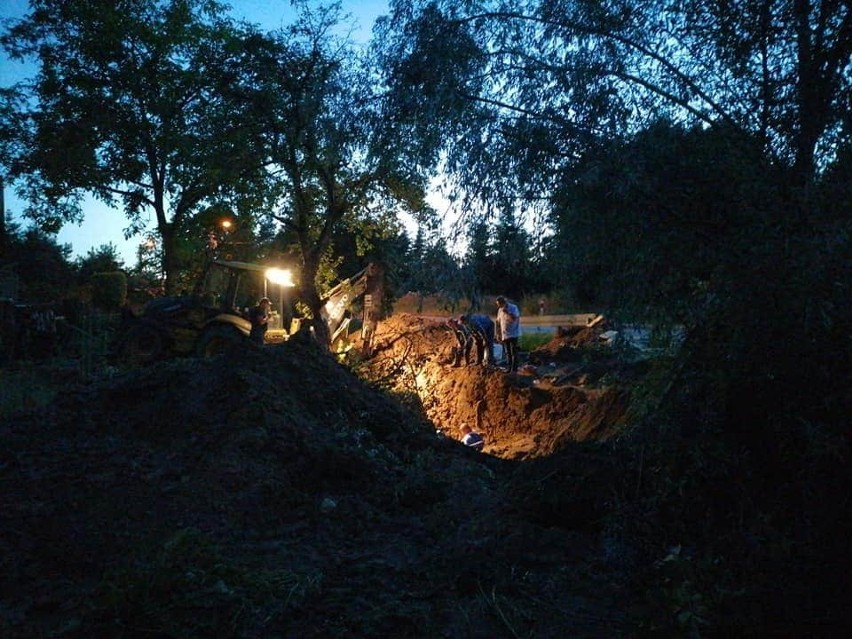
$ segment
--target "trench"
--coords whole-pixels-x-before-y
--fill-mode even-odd
[[[416,403],[436,430],[459,441],[465,425],[482,434],[486,442],[482,453],[505,459],[521,460],[547,456],[575,442],[604,441],[616,434],[628,421],[629,389],[600,383],[606,370],[616,363],[603,360],[593,366],[581,361],[579,355],[566,359],[566,349],[558,337],[540,352],[523,354],[522,360],[533,361],[511,375],[495,367],[465,366],[455,368],[451,365],[453,340],[441,319],[401,314],[382,321],[374,339],[375,353],[369,364],[369,377],[389,382],[395,392]]]

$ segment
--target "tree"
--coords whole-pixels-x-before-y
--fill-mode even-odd
[[[717,129],[742,138],[736,146],[762,148],[766,161],[778,169],[773,175],[787,203],[774,213],[788,243],[813,220],[812,189],[820,174],[849,144],[850,55],[852,51],[852,13],[847,2],[813,0],[708,3],[702,0],[635,2],[587,0],[529,0],[510,4],[485,0],[461,3],[440,0],[436,2],[392,2],[392,15],[381,23],[384,75],[391,91],[389,117],[408,124],[438,158],[442,154],[455,191],[470,212],[512,210],[523,215],[544,205],[548,233],[566,219],[565,187],[590,166],[587,160],[612,140],[623,140],[663,119],[680,126]],[[602,256],[610,251],[606,244],[598,245]]]
[[[68,296],[74,282],[74,270],[69,260],[71,249],[69,245],[58,245],[53,236],[35,228],[22,229],[18,223],[10,223],[7,227],[7,243],[4,261],[12,265],[19,277],[20,283],[18,295],[21,301],[32,304],[50,303],[54,304]]]
[[[437,227],[425,228],[419,225],[416,237],[408,253],[408,267],[410,275],[406,285],[408,290],[417,292],[419,297],[418,311],[422,310],[423,297],[430,295],[438,295],[443,298],[443,303],[448,310],[454,311],[462,298],[470,291],[462,270],[456,260],[447,249],[447,244]]]
[[[32,0],[30,13],[5,33],[1,44],[14,59],[36,58],[41,68],[33,83],[22,86],[14,96],[6,96],[2,125],[13,134],[6,163],[20,194],[32,204],[24,213],[46,230],[56,230],[66,222],[82,218],[81,199],[88,194],[110,205],[120,205],[128,219],[128,237],[142,229],[148,212],[153,212],[161,245],[166,288],[170,291],[181,259],[178,243],[194,213],[236,189],[246,172],[257,171],[256,164],[241,161],[251,143],[240,125],[240,114],[221,97],[230,78],[225,72],[228,61],[239,55],[238,35],[234,27],[220,17],[223,6],[211,0],[131,0],[72,3],[55,0]]]
[[[401,144],[394,142],[380,125],[373,83],[350,45],[330,36],[340,16],[336,10],[312,12],[306,9],[295,24],[279,32],[266,35],[257,32],[248,40],[247,55],[235,92],[241,97],[264,158],[267,184],[265,214],[281,225],[284,240],[291,240],[300,262],[299,295],[312,314],[312,325],[320,342],[328,341],[327,328],[321,320],[322,298],[321,291],[340,259],[332,254],[334,235],[346,229],[363,243],[400,232],[398,212],[406,208],[416,210],[423,207],[422,179],[399,160]]]
[[[619,311],[619,315],[693,327],[706,319],[708,298],[721,295],[731,296],[730,284],[746,282],[750,270],[759,264],[772,238],[774,218],[769,213],[784,205],[782,196],[758,145],[747,145],[737,133],[696,127],[685,129],[663,120],[634,135],[611,141],[579,162],[573,180],[565,183],[556,198],[557,232],[550,247],[552,267],[562,281],[569,283],[576,298]]]
[[[738,130],[763,142],[768,156],[790,168],[798,189],[811,182],[818,167],[828,161],[848,122],[849,62],[852,51],[852,19],[848,3],[841,0],[773,0],[709,3],[702,0],[635,2],[587,0],[527,0],[509,5],[487,0],[466,3],[425,1],[415,3],[394,1],[392,16],[384,22],[385,75],[403,105],[404,95],[416,95],[422,106],[413,111],[427,130],[422,137],[432,141],[443,128],[451,132],[432,145],[445,145],[449,169],[463,178],[465,189],[485,199],[531,197],[551,193],[569,167],[600,139],[640,129],[661,117]]]
[[[543,0],[457,3],[442,1],[392,4],[392,16],[384,22],[385,76],[394,94],[422,96],[422,108],[415,112],[429,140],[437,140],[435,128],[450,132],[436,143],[447,156],[447,165],[465,196],[504,211],[549,204],[548,223],[557,234],[553,263],[568,263],[600,284],[587,292],[648,318],[649,311],[702,320],[705,330],[734,316],[744,318],[738,334],[714,347],[743,350],[720,355],[719,362],[739,360],[745,375],[765,356],[745,337],[755,318],[772,317],[783,298],[788,317],[806,317],[809,308],[829,303],[810,294],[822,287],[803,285],[794,296],[785,293],[786,282],[798,272],[815,273],[811,260],[831,246],[828,262],[843,251],[831,237],[846,236],[849,223],[822,203],[823,174],[830,176],[849,148],[850,56],[852,52],[852,8],[840,0],[765,0],[758,2]],[[811,333],[810,325],[787,325],[783,331]],[[760,347],[771,351],[769,332]],[[791,339],[779,331],[771,340]],[[722,202],[723,212],[707,205]],[[707,299],[718,301],[708,313]],[[680,161],[673,149],[686,153]]]
[[[531,242],[530,238],[512,212],[506,211],[500,217],[499,223],[496,227],[493,248],[493,267],[491,273],[491,290],[503,293],[515,299],[520,299],[529,285],[530,277],[530,246]]]
[[[124,267],[123,261],[117,252],[117,247],[111,243],[99,246],[98,248],[89,250],[86,256],[77,259],[76,264],[78,271],[78,282],[83,283],[88,282],[93,274],[98,273],[105,273],[121,271]]]
[[[493,292],[497,291],[492,280],[493,266],[493,256],[491,251],[490,232],[488,224],[483,220],[478,220],[468,226],[466,238],[467,242],[467,248],[462,267],[462,276],[467,285],[471,302],[472,310],[479,311],[482,303],[482,293],[486,291]]]

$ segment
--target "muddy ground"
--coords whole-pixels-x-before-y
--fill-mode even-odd
[[[247,346],[208,360],[179,359],[83,382],[64,372],[45,370],[65,388],[50,405],[15,415],[0,425],[0,637],[294,637],[611,637],[653,634],[655,625],[681,612],[669,600],[653,601],[632,581],[635,566],[667,557],[663,541],[628,533],[603,522],[609,498],[634,483],[639,469],[620,467],[599,448],[629,423],[629,381],[642,371],[622,364],[598,344],[596,329],[574,328],[531,355],[520,373],[449,366],[451,338],[440,324],[404,314],[382,324],[375,343],[376,356],[353,371],[302,339],[267,348]],[[480,429],[488,442],[482,454],[458,443],[464,423]]]

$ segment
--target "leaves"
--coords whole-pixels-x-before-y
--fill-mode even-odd
[[[45,228],[55,229],[64,222],[79,219],[82,195],[92,195],[110,205],[120,204],[133,229],[143,216],[152,214],[163,243],[165,273],[171,276],[178,265],[174,239],[200,207],[225,193],[234,194],[233,185],[259,164],[248,160],[252,141],[233,118],[226,94],[220,90],[229,59],[234,59],[237,31],[218,17],[219,4],[199,0],[152,3],[130,0],[120,3],[68,3],[42,0],[33,4],[33,11],[4,35],[3,45],[15,55],[37,58],[41,66],[27,101],[15,104],[8,116],[23,124],[14,131],[13,155],[8,159],[12,178],[33,205],[27,213]],[[241,155],[246,162],[232,162]]]

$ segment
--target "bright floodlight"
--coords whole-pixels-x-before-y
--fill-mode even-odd
[[[266,271],[265,275],[268,280],[274,284],[278,284],[285,287],[291,287],[295,286],[292,278],[292,274],[290,270],[274,268],[271,268]]]

